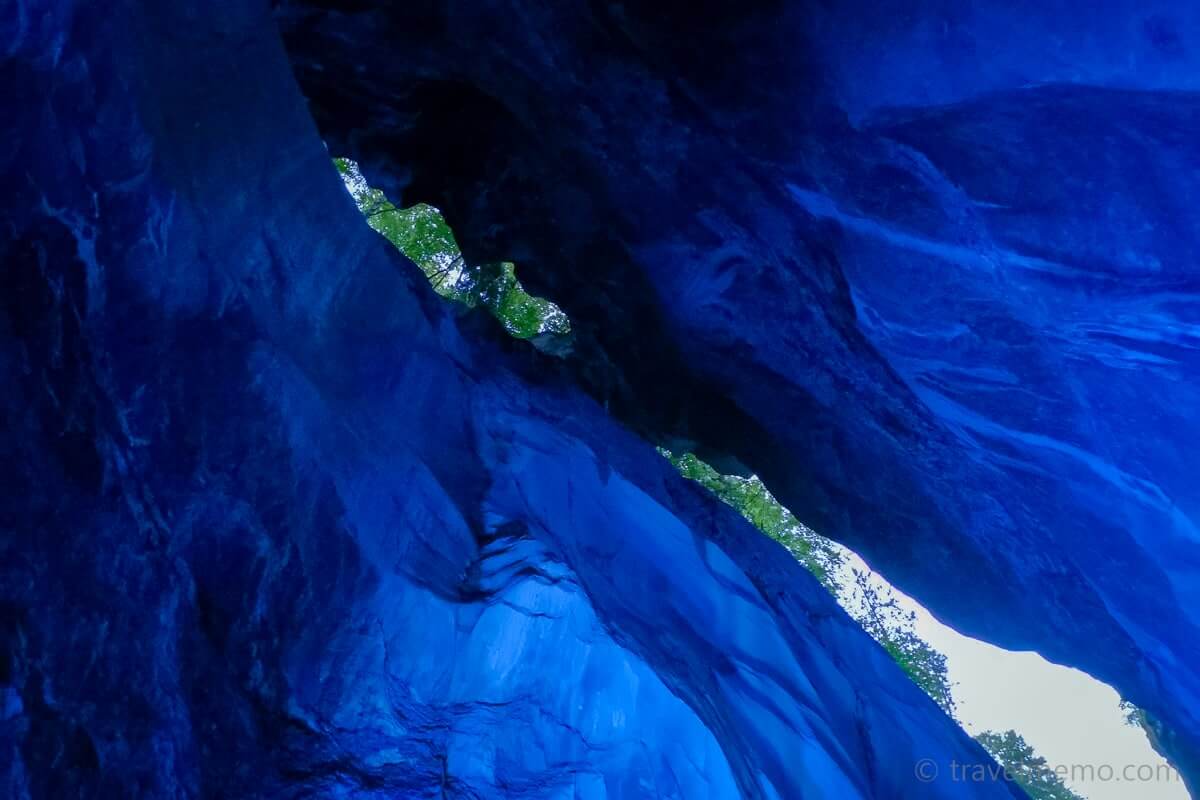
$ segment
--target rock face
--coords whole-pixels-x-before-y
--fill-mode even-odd
[[[282,15],[286,44],[323,136],[395,195],[441,207],[474,259],[514,259],[525,284],[565,308],[580,336],[576,379],[629,425],[664,440],[685,439],[754,470],[803,521],[848,544],[957,628],[1012,648],[1032,648],[1105,679],[1159,721],[1158,744],[1195,782],[1200,772],[1200,498],[1197,408],[1200,397],[1198,244],[1192,209],[1199,194],[1198,8],[1172,2],[1071,2],[597,3],[394,4],[365,2],[335,13],[316,2],[288,2]]]
[[[570,376],[478,314],[455,318],[417,270],[368,229],[341,185],[296,85],[269,8],[258,3],[32,1],[8,6],[0,32],[0,83],[8,128],[0,154],[0,377],[5,388],[0,436],[0,783],[5,797],[565,797],[930,798],[1019,796],[1006,783],[958,784],[948,766],[987,759],[786,554],[692,485],[569,380],[596,388],[619,378],[619,399],[635,424],[654,424],[675,401],[663,387],[639,419],[628,400],[643,380],[617,363]],[[847,294],[830,261],[826,276],[788,278],[810,288],[787,300],[803,316],[825,314],[817,290]],[[586,184],[576,188],[555,236],[588,231],[593,213]],[[609,319],[614,328],[645,318],[674,336],[651,295],[631,295],[629,316]],[[890,375],[865,341],[855,340],[871,370]],[[854,323],[847,304],[828,312]],[[646,255],[665,244],[647,236]]]

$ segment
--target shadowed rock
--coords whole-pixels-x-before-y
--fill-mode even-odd
[[[577,336],[576,378],[628,424],[662,440],[687,440],[749,466],[804,522],[844,542],[958,629],[1011,648],[1031,648],[1109,681],[1160,722],[1156,743],[1192,777],[1200,770],[1197,487],[1198,393],[1195,201],[1197,195],[1196,11],[1176,3],[1109,2],[1083,12],[1072,3],[701,4],[584,3],[362,4],[345,14],[294,1],[282,13],[290,54],[323,136],[408,201],[442,207],[471,258],[519,260],[524,283],[568,312]]]

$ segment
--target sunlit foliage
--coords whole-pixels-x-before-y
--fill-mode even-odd
[[[451,230],[438,210],[425,203],[402,209],[391,203],[381,190],[370,187],[354,161],[338,158],[334,162],[348,190],[371,227],[386,238],[423,270],[437,293],[468,306],[484,306],[498,318],[511,335],[522,339],[564,337],[570,334],[569,318],[556,306],[547,300],[529,295],[523,289],[510,262],[480,265],[467,265]]]
[[[724,475],[691,453],[675,456],[664,450],[662,451],[684,476],[700,483],[737,510],[750,522],[763,532],[783,545],[835,595],[838,589],[834,576],[843,564],[842,556],[831,542],[803,524],[774,498],[758,477],[744,478],[732,475]]]

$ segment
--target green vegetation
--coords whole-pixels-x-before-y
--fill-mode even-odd
[[[1081,796],[1069,789],[1060,778],[1020,735],[1012,730],[1001,733],[986,731],[975,738],[996,760],[1004,769],[1007,777],[1016,783],[1034,800],[1085,800]]]
[[[894,593],[889,589],[871,581],[869,575],[861,570],[854,570],[854,588],[850,596],[842,599],[843,606],[889,654],[912,680],[921,688],[951,717],[955,717],[957,710],[948,674],[946,657],[918,636],[915,631],[916,614],[901,607]]]
[[[845,551],[838,545],[806,526],[776,500],[760,479],[721,474],[693,454],[676,455],[660,449],[684,477],[697,481],[739,512],[762,532],[779,542],[831,592],[848,612],[896,661],[906,674],[953,718],[956,710],[944,655],[933,648],[915,633],[915,613],[903,610],[891,589],[871,581],[869,573],[848,567]]]
[[[714,468],[690,453],[677,456],[659,449],[684,476],[700,483],[738,511],[761,531],[782,544],[799,561],[832,593],[838,594],[838,587],[835,577],[845,562],[837,546],[800,522],[774,498],[758,477],[744,478],[718,473]]]
[[[387,239],[422,269],[438,294],[471,307],[484,306],[497,318],[511,335],[524,339],[564,340],[570,333],[569,321],[561,309],[545,299],[534,297],[524,291],[510,262],[480,265],[467,265],[451,230],[438,210],[424,203],[401,209],[390,202],[381,190],[369,186],[356,163],[339,157],[334,163],[348,190],[371,227]]]

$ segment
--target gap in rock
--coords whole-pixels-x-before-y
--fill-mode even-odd
[[[683,476],[696,481],[741,513],[755,527],[784,546],[833,595],[852,618],[887,651],[907,675],[947,713],[988,750],[1033,800],[1124,800],[1133,794],[1146,800],[1187,800],[1188,794],[1179,773],[1154,750],[1149,739],[1151,722],[1111,687],[1078,670],[1051,663],[1035,653],[1009,651],[963,635],[934,618],[930,612],[870,568],[855,552],[807,527],[777,501],[758,477],[723,474],[690,452],[678,455],[658,448]]]
[[[1111,800],[1128,797],[1130,784],[1137,784],[1137,797],[1149,800],[1186,800],[1188,795],[1180,776],[1150,745],[1144,713],[1121,700],[1114,689],[1075,669],[1052,664],[1035,653],[1008,651],[963,635],[936,620],[923,606],[891,585],[855,553],[805,525],[778,502],[758,477],[724,474],[693,454],[658,449],[684,476],[702,484],[763,532],[783,545],[819,581],[925,693],[986,748],[1033,800]],[[402,209],[368,184],[355,161],[338,157],[333,161],[346,187],[370,225],[422,269],[437,293],[469,307],[485,306],[512,336],[528,340],[542,351],[563,357],[571,351],[571,326],[565,313],[552,302],[524,292],[512,263],[467,265],[452,232],[439,211],[426,203]]]
[[[437,208],[423,203],[403,208],[392,203],[383,191],[369,186],[356,162],[345,158],[335,158],[334,163],[348,191],[371,227],[383,236],[420,268],[440,295],[472,308],[481,306],[488,309],[512,336],[531,341],[540,351],[563,357],[571,351],[571,326],[566,314],[552,302],[526,293],[516,275],[513,262],[477,265],[467,264],[450,228]]]

